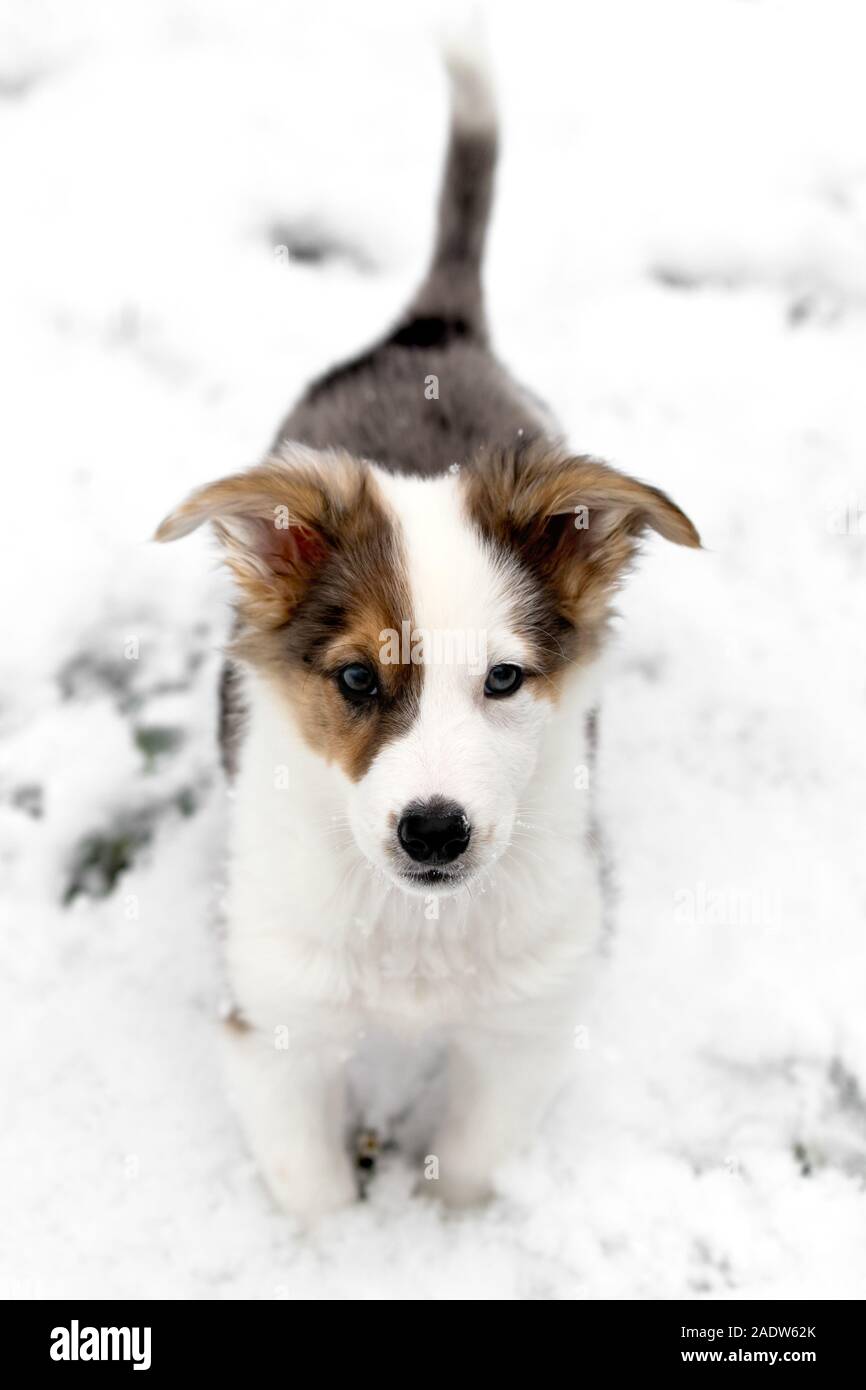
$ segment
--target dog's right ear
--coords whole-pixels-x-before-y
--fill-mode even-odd
[[[662,491],[626,475],[592,457],[571,455],[566,449],[541,437],[510,447],[482,451],[461,474],[469,516],[490,544],[514,554],[554,598],[558,611],[577,633],[583,651],[595,650],[606,626],[615,593],[636,557],[643,535],[652,530],[673,543],[699,549],[699,534],[686,514]]]
[[[287,622],[316,573],[339,542],[341,525],[347,517],[363,515],[363,503],[369,489],[369,468],[343,451],[322,452],[289,442],[258,466],[200,487],[162,521],[154,536],[160,543],[181,538],[206,522],[211,522],[239,588],[239,607],[247,620],[259,627],[274,628]]]

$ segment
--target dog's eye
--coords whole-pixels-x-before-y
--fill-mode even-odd
[[[484,687],[485,696],[496,698],[502,698],[512,695],[520,688],[523,678],[523,670],[518,666],[512,664],[502,663],[489,668]]]
[[[338,687],[342,695],[347,699],[356,703],[360,703],[370,699],[377,694],[377,682],[375,672],[364,663],[357,662],[348,664],[339,670],[336,677]]]

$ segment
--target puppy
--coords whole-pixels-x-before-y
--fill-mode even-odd
[[[574,770],[589,764],[596,667],[616,590],[648,529],[682,546],[700,545],[694,525],[664,493],[563,446],[545,409],[495,360],[485,327],[480,271],[498,146],[494,107],[484,70],[465,56],[450,59],[453,116],[430,272],[397,326],[372,348],[315,381],[281,426],[270,454],[256,467],[201,487],[162,522],[156,538],[171,541],[211,522],[236,583],[236,618],[222,684],[221,744],[232,785],[226,963],[237,1006],[227,1028],[229,1078],[240,1116],[264,1176],[281,1207],[309,1221],[356,1198],[356,1181],[344,1139],[344,1072],[361,1036],[375,1029],[409,1039],[431,1033],[449,1044],[449,1098],[427,1162],[428,1187],[454,1206],[487,1198],[496,1170],[530,1136],[570,1067],[583,990],[601,920],[598,872],[588,840],[587,802]]]

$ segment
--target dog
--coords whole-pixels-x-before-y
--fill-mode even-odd
[[[280,427],[270,453],[258,466],[200,487],[161,523],[156,539],[170,542],[210,522],[235,581],[235,623],[222,678],[220,733],[223,761],[232,785],[225,959],[236,1006],[225,1027],[229,1085],[251,1148],[278,1205],[308,1223],[356,1199],[358,1186],[345,1135],[345,1067],[368,1029],[407,1039],[432,1036],[448,1044],[448,1094],[439,1129],[431,1139],[426,1188],[460,1208],[489,1198],[498,1168],[529,1139],[573,1066],[575,1033],[600,931],[602,901],[585,791],[575,787],[575,768],[589,766],[599,664],[616,592],[648,530],[684,547],[701,544],[693,524],[665,493],[565,446],[546,408],[496,361],[485,324],[481,274],[497,151],[495,103],[485,65],[464,53],[450,56],[451,122],[432,263],[408,310],[376,345],[314,381]]]

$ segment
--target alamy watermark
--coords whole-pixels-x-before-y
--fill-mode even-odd
[[[826,528],[829,534],[840,536],[851,536],[866,537],[866,505],[859,498],[849,498],[847,501],[827,508],[826,515]]]
[[[452,666],[487,666],[487,632],[483,629],[466,628],[458,629],[427,629],[414,627],[408,619],[403,619],[399,632],[393,628],[383,629],[379,634],[380,649],[379,658],[382,666],[418,664]]]
[[[755,891],[747,888],[727,886],[711,886],[702,880],[691,886],[674,891],[674,920],[678,925],[695,926],[728,926],[732,927],[769,926],[777,924],[781,917],[780,894],[770,891]]]

